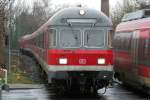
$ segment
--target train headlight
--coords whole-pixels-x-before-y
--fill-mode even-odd
[[[104,58],[99,58],[98,60],[98,64],[105,64],[105,62],[106,62]]]
[[[60,58],[59,60],[59,64],[67,64],[68,61],[67,58]]]

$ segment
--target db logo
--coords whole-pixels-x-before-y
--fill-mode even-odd
[[[87,60],[86,62],[86,59],[80,59],[79,62],[79,64],[86,64]]]

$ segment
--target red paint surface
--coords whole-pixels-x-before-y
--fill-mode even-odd
[[[141,77],[142,76],[145,77],[150,78],[150,66],[147,66],[141,65],[139,69],[139,73]]]
[[[83,50],[77,49],[79,50],[48,50],[48,64],[51,65],[59,65],[59,59],[62,58],[67,58],[68,60],[68,64],[66,65],[84,65],[82,66],[86,65],[84,66],[89,65],[98,65],[97,61],[99,57],[100,58],[104,58],[106,59],[106,63],[105,65],[111,64],[111,65],[113,64],[112,59],[113,55],[112,57],[112,50]],[[79,61],[81,59],[86,59],[86,63],[84,64],[80,64]]]

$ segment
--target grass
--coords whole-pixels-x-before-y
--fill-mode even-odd
[[[23,65],[21,61],[20,59],[19,61],[19,57],[15,55],[16,56],[12,55],[13,60],[12,58],[11,61],[11,70],[9,74],[8,75],[8,83],[11,84],[34,84],[34,83],[28,73],[24,72],[25,71],[21,69],[21,65],[22,67]]]
[[[23,84],[33,84],[33,81],[32,80],[27,73],[24,73],[20,68],[16,68],[15,71],[13,69],[8,75],[8,83],[11,84],[15,84],[17,83],[20,84],[18,83]]]

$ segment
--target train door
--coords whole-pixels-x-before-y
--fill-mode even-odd
[[[150,73],[149,75],[150,69],[150,29],[145,29],[147,30],[143,30],[141,33],[143,34],[140,34],[139,49],[139,76],[141,76],[141,82],[146,82],[141,84],[147,84],[145,85],[149,84],[150,87],[150,80],[149,82],[150,78]]]
[[[131,72],[132,76],[130,80],[131,81],[136,84],[138,84],[139,80],[138,71],[139,67],[138,69],[138,49],[139,37],[140,31],[136,30],[137,31],[134,31],[132,36],[131,43],[131,51],[132,63]]]

